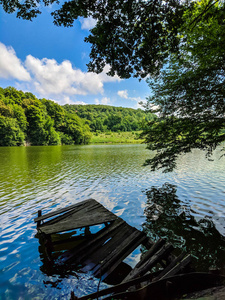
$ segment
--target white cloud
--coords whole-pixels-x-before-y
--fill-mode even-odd
[[[64,96],[62,99],[61,97],[58,99],[59,98],[49,99],[54,101],[56,102],[60,102],[61,105],[68,104],[77,104],[82,105],[86,105],[88,104],[82,101],[76,101],[72,100],[69,96]]]
[[[0,43],[0,77],[6,79],[14,78],[21,81],[30,81],[31,79],[30,75],[24,67],[21,61],[18,59],[14,50],[12,47],[6,47],[4,44]]]
[[[128,95],[128,91],[126,90],[119,90],[117,93],[120,97],[125,99],[137,102],[137,103],[132,107],[136,109],[138,108],[142,108],[143,110],[143,106],[139,104],[141,102],[146,103],[146,99],[142,99],[141,97],[129,97]]]
[[[148,101],[145,99],[140,98],[142,97],[129,97],[129,99],[136,102],[135,106],[134,107],[135,109],[139,108],[144,109],[144,108],[141,104],[140,106],[140,102],[145,103]]]
[[[91,17],[87,17],[89,18],[79,18],[79,20],[81,24],[81,29],[85,30],[89,30],[93,28],[96,24],[96,20]]]
[[[107,82],[119,81],[120,80],[118,76],[111,77],[106,75],[107,68],[100,74],[84,72],[79,69],[74,68],[69,60],[63,61],[60,65],[55,59],[49,59],[45,58],[41,60],[30,55],[28,55],[25,62],[26,67],[32,75],[33,79],[33,85],[35,89],[41,96],[46,97],[57,95],[67,96],[78,95],[96,94],[104,92],[104,83]]]
[[[108,82],[117,82],[121,80],[117,75],[112,77],[105,74],[109,71],[109,66],[105,67],[102,73],[98,74],[95,73],[85,72],[72,66],[72,63],[68,60],[59,63],[54,59],[43,58],[43,59],[36,58],[31,55],[28,55],[24,63],[17,57],[15,51],[11,46],[7,48],[4,44],[0,43],[0,78],[7,78],[19,80],[14,84],[16,85],[24,90],[31,91],[39,97],[53,99],[61,103],[70,103],[74,102],[74,96],[79,95],[85,96],[86,95],[95,95],[104,93],[104,84]],[[110,102],[110,98],[102,98],[101,103],[106,104]]]
[[[126,90],[121,90],[116,93],[122,98],[128,99],[128,91]]]
[[[106,97],[104,97],[100,100],[96,98],[95,100],[95,104],[96,104],[99,105],[97,104],[109,105],[110,103],[110,98]]]

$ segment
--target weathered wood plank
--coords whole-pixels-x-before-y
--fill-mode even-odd
[[[119,299],[128,299],[133,300],[140,299],[144,300],[155,299],[176,299],[181,297],[182,295],[196,291],[206,289],[215,286],[223,285],[225,277],[213,274],[205,273],[188,273],[184,274],[176,275],[172,277],[153,282],[142,288],[134,291],[129,292],[125,291],[117,294],[113,293],[113,296],[106,297],[104,300]],[[77,299],[78,300],[95,299],[88,294],[87,298],[82,297]],[[170,283],[170,288],[168,288],[168,279]]]
[[[117,253],[115,253],[113,257],[109,261],[105,263],[105,265],[101,267],[98,272],[93,275],[97,276],[97,277],[101,275],[102,280],[103,280],[108,277],[123,260],[132,252],[144,241],[146,237],[143,235],[138,235],[136,239],[135,239],[126,246],[128,247],[121,247],[120,251]]]
[[[100,297],[113,293],[115,293],[127,290],[130,287],[135,285],[146,281],[152,278],[152,274],[147,274],[143,276],[123,283],[121,283],[112,287],[107,288],[103,290],[78,298],[78,300],[85,300],[92,299],[96,299],[99,297]]]
[[[76,217],[80,216],[80,217],[85,213],[89,212],[94,206],[95,210],[96,208],[101,209],[101,205],[95,201],[87,201],[89,202],[85,202],[81,205],[66,212],[62,215],[60,215],[56,217],[55,218],[45,222],[45,223],[38,227],[40,228],[42,227],[51,225],[66,219],[67,218],[72,215],[76,214]]]
[[[92,253],[97,249],[117,230],[121,231],[121,225],[122,227],[125,222],[121,219],[119,218],[115,221],[99,234],[92,240],[79,246],[79,248],[76,247],[73,249],[64,253],[59,259],[63,262],[61,263],[66,263],[72,259],[72,263],[76,265],[76,264],[81,262],[83,260],[90,254],[88,253]]]
[[[125,240],[127,236],[130,236],[135,229],[127,224],[125,222],[122,227],[118,230],[112,234],[111,239],[110,239],[105,243],[99,247],[94,251],[92,251],[87,259],[83,262],[85,266],[82,271],[88,271],[92,269],[102,261],[103,261],[110,255],[113,250]]]
[[[67,211],[75,208],[78,206],[82,205],[86,202],[94,201],[97,202],[96,200],[90,198],[90,199],[85,200],[72,205],[68,206],[64,208],[59,209],[55,211],[45,214],[34,219],[34,223],[35,222],[41,221],[54,216]]]
[[[138,268],[135,267],[128,275],[124,280],[124,282],[135,278],[143,275],[159,262],[161,260],[165,257],[174,249],[172,245],[171,244],[167,244],[160,249],[148,260],[142,265]]]
[[[88,208],[86,208],[82,213],[77,216],[76,212],[67,218],[53,224],[47,225],[41,225],[38,229],[47,234],[51,234],[71,230],[88,226],[98,225],[104,223],[113,221],[117,219],[118,217],[113,214],[108,212],[107,210],[101,209],[100,210],[96,209],[95,213],[90,214],[86,213],[88,212]]]
[[[141,260],[139,262],[135,267],[135,268],[139,268],[142,265],[158,251],[166,242],[164,239],[159,239],[143,256]]]
[[[191,255],[189,255],[186,257],[180,262],[176,265],[164,275],[160,278],[162,279],[166,279],[164,278],[170,277],[175,275],[183,269],[189,264],[190,264],[191,260]]]
[[[163,269],[157,277],[152,280],[154,281],[158,280],[160,279],[171,270],[185,257],[185,253],[182,253],[177,257],[164,269]]]
[[[131,245],[135,243],[136,240],[143,236],[139,231],[136,230],[131,233],[132,234],[126,235],[114,246],[116,247],[111,248],[111,252],[103,259],[105,260],[101,260],[99,264],[92,270],[95,275],[98,276],[99,276],[100,270],[103,275],[105,271],[107,269],[108,269],[111,264],[113,264],[114,261],[117,260],[120,255],[125,252],[130,249]]]

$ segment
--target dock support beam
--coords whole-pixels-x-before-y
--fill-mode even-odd
[[[42,215],[42,210],[38,210],[38,217],[41,217]],[[41,221],[38,221],[37,223],[37,227],[39,227],[41,223]]]

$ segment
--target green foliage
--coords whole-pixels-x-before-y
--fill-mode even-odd
[[[18,124],[16,119],[10,118],[0,115],[0,146],[18,146],[23,144],[24,142],[24,138],[25,138],[24,134],[20,128]]]
[[[179,39],[177,37],[177,30],[182,23],[182,13],[186,4],[192,1],[185,1],[173,0],[165,1],[157,0],[153,1],[139,0],[105,0],[101,1],[93,0],[70,0],[63,2],[56,0],[38,0],[40,1],[27,0],[22,4],[18,1],[0,0],[4,10],[9,13],[16,12],[19,18],[30,20],[40,14],[41,2],[47,5],[54,3],[60,4],[59,9],[53,12],[54,23],[59,26],[73,26],[73,22],[80,17],[91,17],[96,20],[96,24],[85,41],[91,44],[90,62],[88,65],[90,71],[100,73],[106,65],[110,66],[109,74],[114,76],[115,72],[121,77],[128,78],[133,75],[136,77],[143,78],[150,74],[157,74],[170,54],[177,51]]]
[[[26,143],[33,145],[47,145],[70,144],[85,144],[89,142],[91,138],[90,127],[76,115],[67,113],[61,106],[49,100],[44,99],[38,100],[32,93],[24,93],[21,91],[17,91],[15,88],[9,87],[5,89],[0,88],[0,146],[9,146],[22,145]]]
[[[184,16],[186,23],[186,27],[182,31],[179,55],[172,55],[169,63],[161,73],[157,81],[149,80],[150,87],[152,88],[153,94],[149,99],[147,108],[153,112],[158,112],[159,118],[156,123],[150,122],[144,133],[149,150],[156,150],[156,156],[148,160],[146,164],[150,164],[153,170],[162,168],[166,171],[172,171],[176,166],[176,159],[180,154],[189,152],[194,148],[198,148],[206,151],[207,158],[209,157],[214,149],[225,140],[225,136],[224,132],[225,124],[225,54],[223,50],[225,46],[224,21],[224,3],[220,4],[209,1],[204,1],[193,4],[192,11],[187,11]]]
[[[153,114],[139,109],[136,110],[131,108],[116,107],[105,105],[67,105],[63,106],[65,110],[72,113],[76,113],[80,117],[88,120],[87,122],[93,132],[102,132],[111,131],[115,132],[122,131],[130,131],[134,130],[135,131],[143,129],[147,122],[157,117]]]

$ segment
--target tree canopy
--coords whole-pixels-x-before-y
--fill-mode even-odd
[[[152,88],[153,94],[148,100],[148,104],[147,108],[151,111],[158,110],[160,118],[155,122],[149,123],[149,127],[144,133],[149,149],[158,151],[155,157],[146,161],[151,165],[153,170],[159,168],[165,168],[166,171],[171,171],[176,165],[176,159],[179,154],[190,152],[194,148],[198,148],[206,151],[206,155],[210,156],[213,150],[221,143],[225,140],[225,60],[225,54],[223,50],[225,45],[225,36],[224,32],[225,21],[224,4],[203,1],[195,4],[192,10],[185,13],[184,16],[186,24],[181,40],[180,50],[177,55],[171,55],[169,62],[162,71],[157,80],[149,80],[150,87]],[[201,16],[201,21],[196,20]]]
[[[162,168],[166,171],[170,171],[174,169],[178,155],[189,152],[194,148],[205,149],[208,156],[225,138],[225,109],[224,90],[225,58],[224,54],[225,34],[225,2],[221,0],[180,1],[176,0],[163,1],[159,0],[152,1],[146,0],[70,0],[61,2],[56,0],[25,0],[22,5],[18,0],[0,0],[6,12],[17,12],[17,16],[30,20],[39,14],[41,5],[58,4],[58,8],[52,14],[56,25],[72,26],[74,21],[79,17],[93,17],[96,21],[96,25],[85,40],[91,44],[90,61],[88,65],[89,71],[101,72],[107,63],[110,67],[108,74],[113,76],[116,72],[121,78],[128,78],[132,76],[139,78],[148,78],[149,83],[152,90],[148,102],[147,109],[152,112],[158,112],[159,120],[150,121],[144,134],[149,149],[157,151],[154,158],[147,161],[153,169]]]
[[[107,63],[110,67],[109,75],[114,75],[115,71],[120,77],[127,78],[133,76],[143,78],[150,74],[157,74],[164,62],[171,52],[176,51],[178,43],[177,32],[182,20],[182,13],[184,5],[181,5],[179,0],[170,0],[166,1],[158,0],[153,1],[139,0],[71,0],[66,1],[50,0],[27,0],[23,2],[16,0],[0,0],[0,2],[6,12],[11,13],[16,11],[17,17],[30,20],[40,14],[42,5],[47,6],[53,4],[58,5],[58,9],[55,9],[52,13],[55,25],[73,26],[74,21],[79,17],[91,17],[96,20],[96,26],[90,31],[90,35],[84,40],[91,44],[90,62],[88,65],[89,71],[100,73]]]

